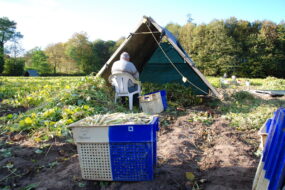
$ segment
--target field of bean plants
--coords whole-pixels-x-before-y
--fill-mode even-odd
[[[219,77],[208,77],[208,79],[221,95],[220,99],[210,97],[206,98],[192,96],[191,89],[173,84],[160,85],[148,84],[143,84],[143,93],[166,89],[169,108],[159,115],[160,119],[160,131],[158,135],[158,163],[155,181],[131,183],[90,181],[82,180],[77,155],[76,147],[73,141],[71,132],[67,126],[81,119],[97,114],[130,113],[128,105],[114,104],[114,91],[103,79],[88,76],[84,77],[0,77],[0,190],[17,189],[113,189],[137,189],[141,187],[148,189],[159,187],[167,189],[205,189],[213,187],[227,188],[238,187],[242,189],[250,189],[259,157],[259,138],[257,132],[267,118],[271,117],[276,109],[285,106],[285,98],[262,95],[255,95],[248,92],[249,89],[284,90],[285,86],[285,80],[271,77],[264,79],[238,79],[236,84],[221,85]],[[250,81],[250,87],[245,86],[245,81]],[[141,111],[135,106],[134,113]],[[224,176],[229,176],[226,184]]]

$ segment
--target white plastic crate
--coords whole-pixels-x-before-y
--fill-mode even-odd
[[[73,137],[77,145],[78,156],[81,170],[82,178],[88,180],[97,180],[112,181],[112,175],[110,159],[110,151],[108,135],[108,126],[99,126],[97,127],[72,127]],[[72,124],[76,126],[76,123]]]
[[[267,132],[266,134],[266,130],[264,125],[263,125],[258,132],[258,134],[260,137],[260,143],[259,147],[262,151],[264,149],[266,141],[268,134]]]
[[[79,160],[81,169],[82,177],[83,179],[92,180],[112,180],[111,164],[110,161],[109,143],[78,143],[77,145],[77,149],[79,156]]]
[[[143,112],[151,114],[155,114],[160,113],[165,110],[167,105],[166,104],[166,92],[164,91],[158,91],[156,92],[155,92],[141,96],[139,98],[140,104],[142,108]]]
[[[260,142],[261,140],[259,148],[262,150],[264,149],[265,145],[268,135],[269,130],[271,123],[272,119],[267,119],[267,120],[263,125],[258,132],[258,134],[260,137]]]

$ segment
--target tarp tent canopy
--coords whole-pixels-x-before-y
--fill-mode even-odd
[[[159,83],[161,84],[174,82],[181,83],[192,88],[194,93],[198,95],[206,95],[211,93],[216,96],[218,96],[217,92],[211,84],[206,79],[203,75],[195,66],[191,59],[184,50],[173,34],[166,29],[160,26],[150,17],[144,17],[134,33],[131,33],[100,70],[97,75],[106,79],[110,76],[113,63],[119,59],[122,52],[127,52],[131,55],[131,60],[135,65],[140,74],[140,80],[143,82],[148,82]],[[161,42],[164,35],[169,43]],[[187,82],[182,82],[182,77],[186,78]]]
[[[205,82],[199,77],[188,63],[183,60],[183,59],[173,47],[170,43],[164,43],[166,42],[160,44],[161,47],[171,60],[175,67],[180,71],[182,75],[191,81],[194,85],[199,88],[194,87],[188,82],[183,82],[181,76],[173,66],[166,57],[160,48],[157,48],[153,55],[150,59],[145,65],[140,75],[140,81],[144,82],[148,82],[161,84],[168,83],[178,83],[189,87],[193,87],[192,89],[194,94],[207,94],[203,92],[208,92],[209,88]]]

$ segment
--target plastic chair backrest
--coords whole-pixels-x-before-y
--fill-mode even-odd
[[[109,78],[110,83],[114,86],[117,93],[122,94],[127,94],[129,93],[128,88],[128,84],[129,80],[136,84],[136,80],[133,77],[133,76],[128,73],[115,73],[117,74],[112,74]]]

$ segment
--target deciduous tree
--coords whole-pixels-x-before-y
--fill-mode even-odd
[[[8,41],[12,39],[16,39],[24,37],[20,34],[20,33],[16,31],[16,22],[10,20],[6,17],[2,17],[1,19],[0,17],[0,73],[2,73],[4,66],[4,44]]]
[[[40,48],[36,47],[28,52],[26,63],[26,69],[34,69],[38,71],[38,72],[42,74],[45,73],[50,73],[51,71],[50,65],[48,63],[48,58],[46,54],[45,56],[44,50],[43,52]]]
[[[66,44],[66,54],[73,60],[77,63],[80,68],[81,72],[88,73],[90,73],[92,70],[92,63],[93,55],[92,46],[88,39],[87,34],[83,32],[79,33],[75,33],[72,37]]]

